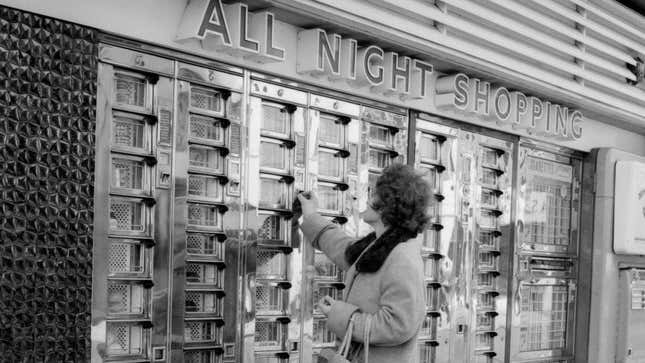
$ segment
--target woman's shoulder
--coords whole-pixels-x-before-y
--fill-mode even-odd
[[[389,264],[411,263],[412,264],[421,266],[422,262],[421,255],[421,243],[419,237],[413,238],[405,242],[398,244],[392,251],[388,259]]]

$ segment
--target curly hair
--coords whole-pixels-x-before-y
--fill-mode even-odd
[[[429,220],[427,212],[430,201],[431,191],[429,186],[422,176],[411,167],[403,164],[392,164],[383,170],[382,175],[376,180],[375,193],[376,199],[373,205],[374,209],[380,212],[382,221],[386,226],[393,227],[409,238],[413,238],[423,231]]]

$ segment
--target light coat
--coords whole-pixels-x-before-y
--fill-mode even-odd
[[[317,248],[324,252],[345,274],[344,301],[337,300],[332,304],[327,323],[329,329],[338,337],[344,337],[351,315],[357,311],[352,341],[362,343],[366,314],[372,314],[370,341],[369,363],[419,363],[419,354],[417,338],[425,315],[425,287],[423,281],[423,266],[418,238],[398,244],[391,252],[379,270],[374,273],[357,273],[354,265],[350,266],[345,258],[345,251],[348,246],[357,240],[346,235],[339,226],[332,223],[317,214],[304,216],[301,228],[306,238]],[[364,359],[361,354],[351,362],[362,363]]]

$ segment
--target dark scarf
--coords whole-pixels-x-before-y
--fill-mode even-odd
[[[356,264],[356,270],[359,272],[373,273],[379,270],[393,249],[400,243],[402,243],[413,237],[398,228],[390,228],[385,231],[377,241],[374,232],[371,233],[347,247],[345,251],[345,257],[350,265],[354,263],[365,249],[369,246],[372,241],[376,241],[360,258]]]

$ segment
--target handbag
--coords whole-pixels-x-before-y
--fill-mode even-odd
[[[350,319],[346,333],[340,345],[336,351],[331,348],[326,348],[322,349],[319,355],[318,363],[350,363],[348,356],[350,351],[354,327],[354,314]],[[369,313],[366,317],[364,329],[364,335],[363,354],[365,363],[369,363],[369,348],[371,324],[372,317]]]
[[[332,348],[323,348],[320,352],[318,358],[318,363],[350,363],[351,361],[347,359],[350,352],[352,336],[353,336],[355,313],[350,318],[346,332],[346,333],[340,345],[336,351]],[[370,333],[372,316],[369,313],[366,318],[364,329],[364,351],[365,363],[368,363],[369,345],[369,335]],[[374,243],[373,241],[359,256],[358,260]],[[355,276],[348,285],[347,290],[351,290]]]

